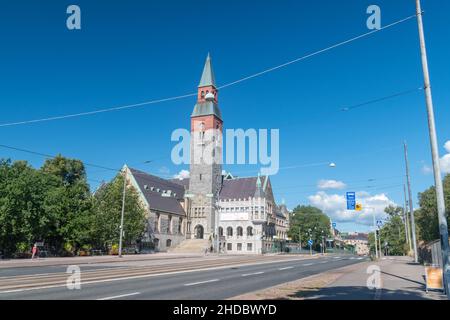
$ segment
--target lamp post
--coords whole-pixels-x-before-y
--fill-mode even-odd
[[[213,236],[214,242],[214,251],[219,254],[219,243],[218,226],[220,222],[219,212],[220,206],[216,203],[218,203],[219,194],[219,190],[216,195],[212,194],[206,194],[206,197],[212,199],[215,214],[214,217],[214,238]]]
[[[123,229],[124,219],[125,201],[126,193],[127,173],[127,168],[125,165],[124,170],[124,177],[122,202],[121,217],[120,225],[119,230],[120,228],[119,244],[119,248],[118,257],[121,258],[122,258],[122,249],[123,235],[124,231]]]

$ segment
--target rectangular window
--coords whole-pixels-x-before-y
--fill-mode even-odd
[[[247,243],[247,251],[252,251],[252,243]]]
[[[242,243],[237,243],[237,251],[242,251]]]
[[[232,243],[227,243],[227,250],[232,251]]]

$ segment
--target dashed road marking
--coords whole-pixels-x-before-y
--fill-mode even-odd
[[[244,274],[240,275],[243,277],[254,275],[264,274],[263,273],[265,272],[261,271],[259,272]]]
[[[216,282],[220,280],[221,279],[212,279],[210,280],[209,280],[197,282],[184,284],[184,286],[190,286],[202,284],[207,283]]]
[[[312,263],[308,263],[306,264],[301,265],[303,266],[310,266],[314,264]]]
[[[140,294],[140,292],[135,292],[133,293],[124,294],[120,295],[107,297],[96,299],[99,300],[109,300],[125,297],[132,296]]]
[[[281,270],[279,271],[283,270],[292,269],[293,267],[294,266],[289,266],[287,267],[280,268],[277,270]]]

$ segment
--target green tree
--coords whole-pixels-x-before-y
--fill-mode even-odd
[[[17,252],[29,251],[25,248],[31,249],[32,243],[37,240],[42,240],[47,235],[49,226],[49,217],[43,212],[42,207],[45,200],[45,193],[48,187],[47,182],[44,176],[34,169],[25,161],[17,161],[11,164],[10,160],[1,160],[0,165],[0,246],[7,257]]]
[[[292,211],[290,222],[290,229],[288,233],[292,240],[298,242],[300,238],[302,246],[306,246],[307,242],[310,238],[314,241],[314,249],[319,251],[322,241],[322,237],[330,237],[330,221],[329,217],[316,207],[308,206],[298,206]]]
[[[123,186],[123,176],[118,175],[113,181],[100,187],[96,192],[94,196],[94,209],[95,215],[93,225],[93,233],[96,237],[95,240],[97,245],[105,248],[111,245],[119,243],[119,230],[122,206]],[[146,220],[146,211],[140,201],[138,193],[134,187],[128,186],[126,192],[125,210],[124,219],[124,242],[130,244],[141,238],[145,230]]]
[[[86,173],[83,163],[79,160],[66,158],[59,155],[54,158],[46,160],[41,169],[51,187],[46,193],[44,209],[47,214],[51,219],[52,232],[48,235],[48,239],[59,252],[65,247],[69,246],[75,250],[82,246],[90,243],[93,237],[91,226],[94,218],[92,204],[93,203],[86,177]]]
[[[419,194],[419,201],[420,209],[415,211],[415,219],[418,231],[418,238],[426,242],[435,240],[440,238],[437,210],[437,202],[435,188],[431,186],[430,188]],[[450,175],[446,175],[443,181],[447,220],[450,229],[449,215],[450,207]]]
[[[389,255],[403,255],[407,254],[408,247],[407,247],[405,234],[404,223],[400,215],[395,215],[390,217],[388,222],[381,228],[380,232],[382,251],[385,249],[385,244],[387,244],[388,251]]]

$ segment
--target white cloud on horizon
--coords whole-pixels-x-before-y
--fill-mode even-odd
[[[387,216],[383,209],[390,205],[395,205],[395,203],[384,193],[373,195],[363,191],[356,193],[357,202],[363,204],[363,211],[350,211],[346,209],[346,200],[345,195],[335,194],[329,194],[323,191],[319,191],[314,195],[308,197],[310,204],[320,209],[330,217],[333,222],[349,223],[353,223],[366,226],[373,226],[373,213],[378,221],[380,219],[384,220]]]
[[[317,187],[322,190],[335,189],[343,189],[347,186],[346,185],[345,183],[341,181],[331,180],[319,180]]]
[[[447,154],[443,156],[440,160],[441,171],[445,174],[450,174],[450,140],[445,143],[444,147],[447,152]]]

